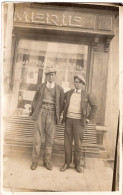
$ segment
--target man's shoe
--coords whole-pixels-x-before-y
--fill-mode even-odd
[[[34,170],[37,168],[37,163],[36,162],[32,162],[31,169]]]
[[[79,166],[81,165],[76,165],[75,168],[77,172],[81,173],[82,171],[81,167]]]
[[[51,166],[50,162],[45,162],[44,165],[48,170],[52,170],[52,164]]]
[[[66,171],[66,169],[70,168],[70,165],[69,164],[65,164],[61,167],[60,171],[62,172]]]

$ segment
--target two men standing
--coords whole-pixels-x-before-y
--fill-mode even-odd
[[[45,145],[43,162],[45,167],[50,170],[53,168],[50,162],[52,149],[53,140],[55,125],[58,124],[60,115],[64,109],[63,119],[63,123],[65,122],[64,142],[65,152],[65,163],[60,170],[64,171],[69,168],[72,161],[72,142],[74,137],[74,158],[75,168],[80,174],[82,170],[80,166],[81,150],[83,135],[84,129],[86,124],[91,120],[95,121],[95,118],[97,107],[95,99],[90,96],[83,88],[86,83],[84,79],[81,75],[76,75],[74,78],[74,84],[75,88],[67,92],[64,98],[64,93],[62,87],[61,87],[55,83],[56,70],[52,68],[46,69],[46,78],[47,82],[39,86],[36,92],[34,99],[33,99],[31,112],[30,114],[35,121],[34,124],[34,140],[32,156],[32,162],[31,169],[34,170],[37,168],[40,152],[41,143],[42,135],[45,134]],[[87,109],[89,103],[91,109],[89,114],[87,118]]]

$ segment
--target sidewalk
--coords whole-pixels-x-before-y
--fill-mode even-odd
[[[31,171],[33,170],[30,169],[31,161],[31,151],[27,151],[23,152],[19,152],[15,151],[4,157],[4,177],[3,181],[4,189],[7,191],[15,192],[16,191],[52,191],[88,191],[111,191],[112,181],[112,175],[113,173],[111,168],[103,159],[95,158],[86,158],[86,168],[84,169],[84,173],[77,173],[75,169],[73,168],[69,169],[65,172],[61,172],[59,171],[60,167],[64,164],[64,155],[62,154],[53,154],[52,156],[52,160],[53,170],[51,171],[47,170],[42,164],[42,159],[40,160],[39,165],[36,170]]]

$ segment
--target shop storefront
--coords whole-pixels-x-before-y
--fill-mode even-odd
[[[12,39],[12,50],[11,54],[13,60],[11,64],[10,87],[11,101],[9,101],[9,110],[8,115],[18,117],[18,120],[28,116],[30,106],[38,84],[45,82],[45,76],[44,72],[47,65],[54,65],[57,70],[56,82],[62,86],[65,92],[73,87],[73,76],[76,72],[82,74],[86,80],[86,90],[95,95],[98,104],[97,119],[96,127],[97,131],[98,141],[100,145],[103,145],[103,139],[104,133],[108,131],[106,127],[107,103],[107,90],[110,85],[108,79],[109,74],[110,50],[110,44],[115,37],[116,19],[118,12],[112,9],[95,9],[97,8],[75,4],[58,4],[54,5],[31,3],[26,3],[24,4],[14,4]]]

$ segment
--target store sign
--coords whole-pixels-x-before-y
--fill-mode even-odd
[[[17,7],[15,9],[14,22],[23,23],[28,23],[49,25],[63,27],[71,27],[86,28],[95,29],[95,23],[96,17],[95,15],[87,14],[88,13],[75,12],[59,10],[53,10],[47,9],[49,10],[43,9],[29,8],[25,8]]]
[[[56,63],[55,62],[56,66],[55,68],[59,71],[60,70],[61,71],[62,70],[66,70],[66,67],[69,67],[69,69],[79,71],[85,71],[85,64],[82,66],[78,65],[74,63],[58,63],[60,64]],[[29,66],[32,68],[33,67],[44,68],[44,63],[42,61],[36,60],[25,60],[23,61],[22,62],[22,66],[26,66],[24,67]]]

